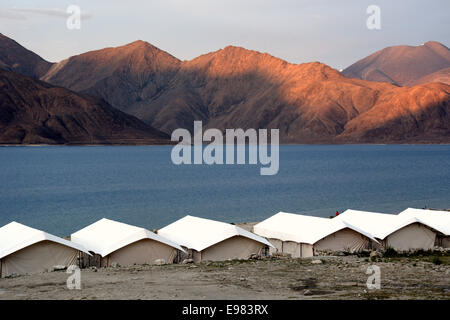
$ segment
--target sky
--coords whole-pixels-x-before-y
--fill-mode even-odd
[[[268,53],[292,63],[319,61],[338,69],[344,68],[364,57],[387,46],[398,45],[419,45],[431,39],[450,46],[450,0],[398,0],[394,1],[376,0],[164,0],[40,0],[2,0],[0,7],[0,32],[18,42],[47,60],[56,62],[76,54],[107,47],[124,45],[139,39],[150,43],[182,60],[189,60],[203,54],[221,49],[230,44]],[[81,10],[81,29],[68,29],[66,23],[68,16],[66,10],[71,5],[77,5]],[[367,28],[366,22],[370,15],[366,11],[369,5],[377,5],[380,9],[380,30]]]

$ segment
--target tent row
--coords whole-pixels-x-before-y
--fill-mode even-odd
[[[161,264],[179,262],[191,258],[193,262],[210,261],[221,261],[231,259],[247,259],[253,255],[260,256],[279,252],[286,253],[294,257],[310,257],[325,251],[335,251],[357,252],[362,250],[392,247],[397,250],[432,249],[435,245],[450,248],[450,212],[414,209],[410,208],[396,215],[353,210],[349,210],[331,219],[281,212],[255,225],[252,233],[232,224],[190,216],[186,216],[155,232],[139,227],[107,219],[102,219],[72,234],[68,240],[28,227],[16,222],[12,222],[0,228],[0,276],[44,272],[58,266],[67,266],[76,264],[82,267],[90,267],[127,266],[137,264]]]
[[[353,253],[364,250],[384,248],[392,248],[398,251],[429,250],[436,246],[450,248],[450,212],[409,208],[396,215],[354,210],[347,210],[341,214],[331,219],[281,212],[253,226],[253,232],[268,239],[274,246],[272,253],[276,252],[289,254],[293,257],[310,257],[325,251],[343,251]]]
[[[186,259],[192,259],[195,263],[207,260],[214,261],[233,259],[247,259],[253,255],[261,255],[272,245],[264,238],[232,224],[226,223],[191,216],[187,216],[163,228],[155,233],[143,228],[107,219],[102,219],[70,235],[70,241],[24,225],[16,222],[12,222],[0,228],[0,277],[16,274],[26,274],[44,272],[52,269],[56,266],[67,266],[75,264],[81,267],[90,267],[127,266],[137,264],[160,264],[180,262]]]

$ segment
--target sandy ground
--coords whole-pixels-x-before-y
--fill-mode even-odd
[[[284,258],[260,260],[216,262],[212,263],[167,265],[159,266],[139,266],[113,268],[87,269],[81,270],[82,290],[69,290],[65,284],[69,274],[62,271],[0,279],[0,299],[450,299],[450,256],[441,257],[443,264],[437,265],[431,262],[431,257],[411,258],[377,258],[378,261],[370,262],[368,258],[362,258],[354,256],[316,257],[312,259],[296,259]],[[366,272],[368,265],[379,265],[381,272],[381,290],[367,290],[366,283],[368,276]],[[320,259],[322,263],[316,264],[311,261]]]

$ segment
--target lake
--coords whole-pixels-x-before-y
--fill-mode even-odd
[[[162,227],[188,214],[228,222],[260,221],[280,211],[300,213],[326,217],[349,208],[379,212],[396,213],[408,207],[450,208],[450,145],[286,145],[280,147],[279,173],[275,176],[260,176],[260,165],[174,165],[171,161],[171,146],[54,146],[32,147],[0,147],[0,225],[15,221],[61,236],[65,236],[103,217],[153,229]]]

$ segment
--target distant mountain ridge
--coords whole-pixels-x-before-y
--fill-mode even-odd
[[[40,79],[58,86],[66,87],[79,93],[103,99],[113,106],[142,120],[151,126],[169,134],[176,128],[185,128],[192,130],[193,120],[202,120],[205,128],[213,127],[222,130],[229,128],[280,128],[281,143],[401,143],[405,142],[432,143],[450,142],[450,86],[440,83],[426,83],[411,87],[403,87],[387,82],[368,81],[346,77],[336,70],[319,62],[292,64],[268,54],[233,46],[203,55],[189,61],[182,61],[144,41],[136,41],[123,46],[92,51],[68,58],[51,66]],[[381,71],[376,71],[379,78],[390,79],[394,75]],[[443,76],[438,72],[432,79]]]
[[[447,68],[450,68],[450,52],[449,48],[438,42],[430,41],[418,46],[394,46],[383,49],[372,54],[362,59],[343,70],[342,74],[348,77],[372,81],[384,81],[403,86],[425,83],[419,80]],[[442,82],[450,84],[450,78],[440,76],[439,79]],[[430,77],[428,80],[437,80],[437,78]]]

